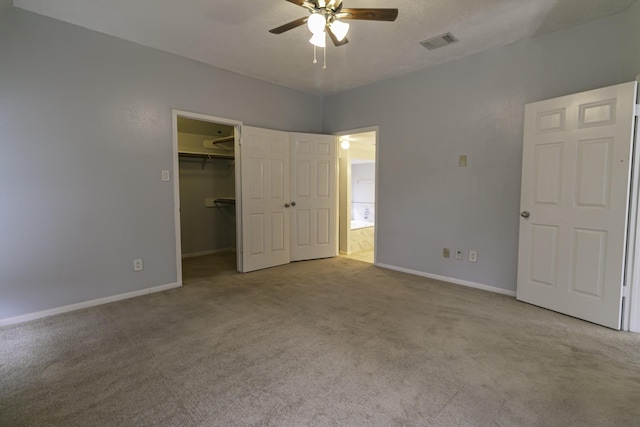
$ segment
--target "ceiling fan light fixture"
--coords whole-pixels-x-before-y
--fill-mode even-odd
[[[336,37],[338,41],[343,41],[346,36],[349,30],[349,24],[338,20],[334,20],[331,24],[330,26],[333,33]]]
[[[327,47],[326,46],[326,33],[324,32],[320,32],[318,33],[314,33],[309,42],[315,46],[323,48]]]
[[[323,14],[317,13],[313,13],[308,19],[307,24],[310,31],[315,35],[319,33],[323,33],[325,29],[326,25],[326,19]]]

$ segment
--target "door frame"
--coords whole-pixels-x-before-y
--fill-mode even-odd
[[[337,147],[337,151],[341,149],[338,141],[340,136],[350,135],[354,134],[370,132],[375,132],[375,203],[376,209],[374,217],[374,265],[378,265],[378,232],[379,182],[379,154],[380,150],[379,125],[335,132],[332,134],[338,137],[336,141]],[[338,206],[336,210],[338,215],[337,222],[337,236],[336,240],[339,245],[339,216],[340,206],[339,204],[340,196],[338,192]],[[339,187],[339,175],[338,173],[337,184]]]
[[[621,330],[631,332],[640,333],[640,211],[640,132],[639,128],[640,124],[640,96],[636,99],[635,120],[632,160],[632,176],[630,193],[629,214],[629,226],[627,240],[627,255],[625,273],[625,280],[623,290],[623,296],[625,303],[622,320]],[[640,75],[638,75],[636,81],[640,82]]]
[[[236,268],[239,272],[242,265],[242,256],[241,245],[242,241],[241,224],[240,170],[239,149],[242,122],[235,120],[217,117],[204,114],[174,109],[172,109],[172,128],[173,142],[172,146],[173,166],[174,217],[177,279],[177,283],[182,287],[182,261],[180,207],[179,172],[178,131],[177,121],[178,117],[183,117],[202,121],[222,124],[234,127],[235,179],[236,203],[235,207],[236,225],[236,252],[237,264]]]

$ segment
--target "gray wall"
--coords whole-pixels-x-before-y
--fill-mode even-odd
[[[295,131],[320,132],[322,99],[245,77],[10,7],[0,14],[0,248],[0,319],[176,282],[173,183],[161,182],[161,169],[172,169],[172,108],[243,121],[249,125]],[[144,272],[132,273],[132,259],[144,258]]]
[[[633,81],[640,73],[640,1],[636,1],[626,12],[622,14],[622,23],[621,27],[623,32],[623,42],[622,46],[623,50],[623,79],[626,81]]]
[[[614,84],[621,82],[621,16],[617,15],[577,27],[482,53],[429,69],[327,97],[324,101],[324,132],[335,132],[379,125],[378,216],[378,262],[431,274],[479,283],[514,291],[516,284],[523,121],[524,105],[530,102]],[[442,247],[465,250],[465,262],[442,258]],[[469,249],[478,251],[478,263],[472,263],[466,260]],[[468,154],[468,167],[458,167],[458,155]]]

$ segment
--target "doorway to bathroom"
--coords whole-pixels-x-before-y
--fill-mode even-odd
[[[340,188],[340,194],[339,207],[340,211],[339,232],[340,239],[339,246],[340,254],[347,257],[370,263],[375,263],[376,219],[376,206],[377,162],[376,158],[377,136],[377,128],[371,128],[339,134],[340,146],[339,154]]]

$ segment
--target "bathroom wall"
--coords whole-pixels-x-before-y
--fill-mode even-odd
[[[342,254],[349,254],[349,240],[352,214],[351,213],[351,167],[349,155],[349,150],[339,149],[339,222],[339,252]]]
[[[352,219],[362,221],[374,222],[375,214],[375,163],[352,163],[351,168],[351,182],[352,190],[351,194],[352,198]]]

